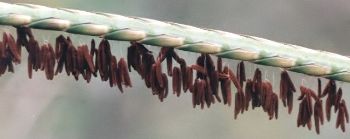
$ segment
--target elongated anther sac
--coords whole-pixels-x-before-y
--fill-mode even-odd
[[[156,77],[160,87],[164,87],[163,79],[162,78],[162,74],[161,76],[162,72],[162,69],[160,61],[156,61],[155,63]]]
[[[174,67],[172,72],[173,74],[173,93],[177,95],[177,97],[179,97],[181,93],[181,77],[182,79],[181,75],[181,71],[180,68],[176,67]]]
[[[122,81],[126,87],[132,87],[132,85],[128,71],[127,64],[125,60],[123,59],[125,58],[121,58],[118,63],[119,71],[120,72],[119,76],[122,76]]]
[[[245,69],[244,63],[242,60],[237,66],[237,76],[239,83],[240,81],[240,86],[243,86],[243,82],[247,81],[246,80]]]
[[[218,72],[220,72],[221,74],[222,70],[222,59],[223,58],[219,57],[217,59],[217,68]]]
[[[288,113],[291,114],[293,106],[293,93],[296,92],[295,86],[294,85],[291,79],[286,70],[284,70],[281,72],[280,89],[280,97],[283,103],[284,107],[288,106]]]
[[[173,60],[172,61],[173,52],[175,50],[169,50],[166,54],[167,69],[167,72],[169,76],[172,76]]]

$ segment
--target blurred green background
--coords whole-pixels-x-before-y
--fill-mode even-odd
[[[279,108],[279,119],[270,121],[265,113],[260,110],[249,111],[239,116],[238,120],[233,120],[233,108],[217,104],[209,109],[201,110],[192,108],[191,95],[187,93],[178,98],[172,94],[162,103],[147,89],[144,84],[136,74],[132,73],[133,88],[127,89],[123,95],[115,88],[110,88],[108,83],[95,79],[88,85],[83,81],[76,82],[72,77],[68,77],[63,74],[56,77],[54,81],[47,81],[42,72],[35,73],[30,81],[27,77],[26,63],[15,66],[16,74],[6,74],[0,78],[0,139],[113,139],[117,138],[148,139],[164,139],[193,138],[210,139],[214,138],[223,139],[229,138],[250,139],[264,138],[275,139],[283,138],[288,139],[302,138],[335,139],[349,138],[350,132],[343,133],[335,128],[335,114],[332,115],[332,121],[321,127],[321,135],[317,135],[314,131],[296,127],[298,101],[294,102],[293,115],[288,115],[286,108]],[[315,49],[325,50],[349,56],[350,32],[350,2],[345,0],[320,0],[316,1],[306,0],[299,1],[281,0],[253,0],[249,1],[239,0],[103,0],[3,0],[3,2],[16,3],[28,3],[44,5],[52,7],[61,7],[118,14],[130,16],[138,16],[165,21],[169,21],[201,27],[223,30],[231,32],[256,36],[278,41],[300,45]],[[247,69],[248,77],[252,76],[253,70],[257,67],[261,68],[265,79],[272,81],[275,85],[274,90],[278,92],[280,69],[248,64]],[[304,79],[304,85],[316,88],[316,78],[294,73],[290,73],[298,87]],[[52,42],[58,34],[70,35],[66,33],[36,30],[35,34],[41,42],[47,41]],[[124,57],[129,43],[112,41],[114,54],[118,57]],[[343,96],[350,107],[350,85],[346,83],[337,83],[346,90]],[[71,34],[76,44],[88,42],[91,37],[76,35]],[[191,64],[198,54],[186,52],[178,52]],[[13,28],[1,26],[1,31],[9,31],[14,32]],[[231,67],[235,67],[237,61],[225,60]],[[160,49],[156,47],[148,47],[156,52]],[[350,130],[349,123],[345,127]],[[322,80],[324,85],[326,80]]]

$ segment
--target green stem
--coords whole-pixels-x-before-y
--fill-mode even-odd
[[[37,29],[41,29],[65,31],[71,33],[96,36],[100,36],[110,40],[133,41],[137,41],[145,44],[166,47],[172,47],[183,50],[201,53],[209,53],[225,58],[248,61],[258,64],[279,67],[292,71],[314,76],[320,76],[341,81],[350,82],[350,58],[333,53],[305,48],[300,46],[276,42],[256,37],[231,33],[215,30],[203,29],[181,24],[158,21],[150,19],[135,17],[130,17],[112,14],[102,13],[94,13],[76,10],[59,8],[59,9],[29,4],[10,4],[0,2],[0,25],[22,26],[26,26]]]

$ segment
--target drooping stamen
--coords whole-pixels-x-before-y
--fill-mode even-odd
[[[296,92],[295,86],[294,85],[289,76],[287,71],[285,70],[284,69],[281,73],[280,88],[280,97],[283,103],[284,107],[288,106],[288,113],[291,114],[293,106],[293,93]]]

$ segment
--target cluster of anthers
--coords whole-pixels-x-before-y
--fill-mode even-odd
[[[73,46],[72,39],[61,35],[56,38],[55,48],[49,43],[39,45],[30,29],[26,27],[16,27],[17,31],[17,40],[9,33],[3,33],[3,42],[0,41],[0,76],[7,71],[14,72],[14,64],[19,64],[21,61],[21,47],[25,47],[28,53],[28,72],[29,78],[32,78],[32,71],[44,71],[48,80],[51,80],[65,69],[67,75],[73,75],[77,81],[80,75],[89,83],[92,77],[100,77],[102,81],[108,81],[111,87],[117,86],[122,93],[124,87],[133,87],[129,75],[131,69],[135,70],[141,77],[145,81],[146,87],[152,89],[153,95],[157,95],[160,101],[164,101],[169,92],[168,77],[172,77],[172,90],[175,95],[179,97],[181,93],[189,91],[192,95],[192,101],[194,109],[198,104],[202,110],[205,106],[209,107],[216,102],[231,106],[233,100],[232,96],[231,81],[236,89],[234,100],[234,120],[241,114],[248,110],[251,102],[252,110],[260,106],[267,113],[270,120],[278,118],[279,102],[280,98],[284,107],[288,108],[289,115],[293,108],[293,94],[297,91],[287,71],[283,70],[281,74],[280,87],[279,95],[273,91],[273,85],[267,80],[262,80],[262,74],[261,69],[257,68],[252,79],[248,79],[245,74],[245,67],[243,61],[238,64],[236,73],[226,65],[224,67],[221,57],[217,58],[216,65],[209,54],[201,54],[197,59],[196,63],[191,65],[187,65],[185,60],[179,56],[173,48],[163,47],[156,58],[145,46],[137,42],[132,42],[127,53],[127,61],[123,58],[118,59],[111,53],[110,44],[107,39],[102,39],[97,49],[94,40],[91,40],[90,51],[87,45]],[[314,117],[315,129],[318,135],[320,132],[320,124],[322,125],[324,121],[323,103],[322,98],[327,97],[325,107],[325,112],[328,122],[331,116],[331,108],[334,107],[334,112],[338,114],[336,122],[336,128],[340,128],[345,133],[345,122],[349,123],[349,117],[345,102],[342,98],[342,88],[337,89],[336,84],[334,80],[330,80],[322,92],[321,81],[322,80],[318,79],[318,95],[311,89],[304,86],[300,87],[301,96],[297,99],[300,100],[297,126],[307,126],[311,131],[312,123],[312,116]],[[165,74],[162,69],[162,62],[166,59],[167,71]],[[173,59],[177,62],[179,66],[173,66]]]

